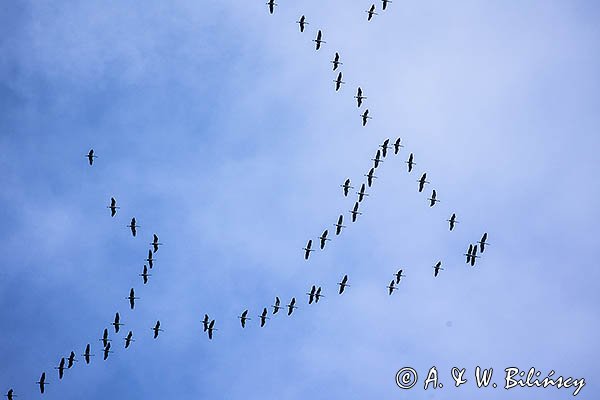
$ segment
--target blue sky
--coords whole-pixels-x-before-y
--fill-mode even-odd
[[[598,166],[600,87],[600,14],[595,2],[416,2],[396,1],[367,24],[365,11],[372,2],[280,1],[273,16],[262,2],[76,2],[62,1],[8,2],[0,13],[0,298],[1,340],[0,391],[13,387],[21,399],[39,396],[35,383],[43,370],[48,374],[47,398],[177,398],[410,398],[423,399],[479,395],[497,399],[569,398],[571,390],[450,388],[449,368],[493,367],[497,372],[513,366],[587,379],[580,398],[598,397],[598,286]],[[300,249],[351,208],[355,197],[343,198],[339,185],[348,177],[359,187],[378,145],[386,138],[402,137],[405,146],[397,157],[387,156],[358,220],[305,262]],[[397,369],[413,365],[422,377],[433,364],[440,369],[446,389],[400,391],[393,382]],[[59,384],[54,366],[72,350],[80,355],[89,341],[96,356],[88,367],[79,362]],[[301,306],[291,317],[276,314],[261,330],[256,316],[277,297],[286,302],[295,295]],[[126,331],[114,336],[115,353],[104,363],[98,337],[120,311]],[[139,277],[153,232],[164,242],[147,287]],[[462,252],[486,230],[491,244],[475,268],[466,267]],[[345,86],[335,93],[330,61],[335,51],[341,52]],[[353,95],[360,84],[373,119],[363,129]],[[215,339],[210,342],[200,328],[204,312],[217,320]],[[324,301],[308,307],[305,294],[312,284],[323,285]],[[400,266],[407,276],[393,297],[384,288]],[[132,286],[141,298],[132,313],[124,298]],[[337,283],[347,273],[352,285],[343,296],[336,296]],[[253,319],[244,331],[236,317],[247,307]],[[416,179],[427,171],[430,188],[418,194]],[[125,352],[121,340],[131,328],[137,341]],[[312,38],[322,28],[326,44],[316,53]],[[122,207],[113,219],[106,208],[113,195]],[[149,330],[159,318],[165,330],[155,342]],[[448,233],[446,219],[455,211],[461,224]],[[126,226],[134,215],[141,226],[135,239]],[[99,157],[90,169],[84,156],[92,146]],[[434,187],[441,202],[431,209],[426,199]],[[302,35],[295,23],[303,13],[310,24]],[[441,259],[446,269],[434,280],[431,267]],[[404,161],[414,152],[416,169],[408,175]]]

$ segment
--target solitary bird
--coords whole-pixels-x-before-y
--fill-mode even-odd
[[[397,155],[401,147],[405,147],[401,144],[401,138],[397,138],[393,146],[394,146],[394,154]]]
[[[338,91],[342,87],[340,86],[346,82],[344,82],[342,81],[343,77],[342,72],[339,72],[336,80],[334,80],[335,84],[335,90]]]
[[[414,158],[413,153],[410,153],[408,160],[406,162],[408,166],[408,172],[410,173],[412,170],[414,165],[416,165],[413,160]]]
[[[18,397],[14,394],[13,388],[9,389],[6,395],[7,399],[9,400],[13,400],[14,397]]]
[[[440,202],[437,198],[436,190],[434,189],[430,198],[427,199],[430,201],[430,207],[432,207],[437,203],[435,202]]]
[[[440,270],[443,270],[443,268],[441,268],[442,262],[440,261],[438,261],[434,267],[434,277],[437,277],[439,273]]]
[[[45,385],[47,385],[49,384],[45,382],[46,378],[45,372],[43,372],[40,378],[40,380],[35,384],[39,384],[41,394],[44,394],[45,389]]]
[[[330,241],[332,239],[327,238],[328,234],[328,230],[326,229],[319,238],[320,240],[320,249],[323,250],[325,246],[326,242],[326,241]]]
[[[59,379],[62,379],[64,375],[65,362],[65,358],[63,357],[60,362],[58,367],[55,367],[56,370],[57,368],[59,375]]]
[[[159,242],[159,239],[157,235],[155,234],[153,234],[153,241],[150,243],[153,247],[153,251],[155,254],[158,250],[160,245],[162,245],[163,244]]]
[[[353,189],[352,185],[351,187],[351,182],[349,178],[347,179],[346,179],[343,185],[340,185],[343,189],[344,196],[348,197],[347,196],[349,192],[349,189]]]
[[[114,322],[110,324],[113,325],[115,330],[115,333],[118,333],[119,331],[120,326],[122,326],[125,324],[120,323],[120,316],[118,312],[115,315]]]
[[[390,295],[392,295],[393,291],[397,289],[396,285],[395,287],[395,282],[393,279],[388,286],[387,286],[389,294]]]
[[[140,299],[139,297],[135,297],[134,289],[132,288],[131,287],[129,296],[125,298],[129,300],[131,310],[133,310],[135,305],[135,301],[136,299]]]
[[[67,368],[69,369],[75,364],[73,363],[78,361],[75,358],[75,354],[72,350],[67,360]]]
[[[373,182],[373,179],[375,179],[378,177],[374,175],[374,168],[371,168],[368,173],[369,174],[363,175],[367,177],[367,183],[369,187],[371,187]]]
[[[126,337],[124,338],[125,342],[125,346],[126,350],[130,345],[131,343],[132,342],[136,340],[132,339],[133,334],[132,331],[129,331]]]
[[[478,242],[480,246],[480,252],[483,253],[486,245],[488,245],[490,244],[486,242],[487,240],[487,232],[485,232],[482,237],[480,241],[478,241]]]
[[[135,237],[137,232],[137,227],[138,229],[139,225],[137,225],[135,217],[133,217],[129,225],[128,226],[131,230],[133,237]]]
[[[276,314],[282,307],[280,305],[281,303],[279,297],[276,297],[275,302],[275,304],[271,307],[273,308],[273,312],[271,313]]]
[[[307,25],[310,23],[306,22],[306,18],[303,14],[297,23],[299,24],[300,32],[304,32],[305,28],[305,25]]]
[[[305,293],[309,296],[308,304],[312,304],[313,303],[316,290],[316,286],[314,284],[311,288],[310,292]]]
[[[405,277],[405,275],[403,275],[403,269],[401,269],[395,274],[395,280],[396,284],[399,284],[401,280],[402,277]]]
[[[454,228],[456,223],[458,223],[460,222],[456,220],[456,215],[457,214],[453,213],[449,220],[447,220],[449,223],[449,229],[451,232]]]
[[[153,331],[153,338],[155,339],[158,337],[159,333],[160,332],[164,330],[160,329],[160,322],[161,321],[157,320],[155,325],[152,329]]]
[[[92,149],[91,148],[86,156],[88,159],[89,165],[92,166],[93,164],[94,158],[98,158],[96,157],[98,156],[94,155],[94,150]]]
[[[353,97],[357,99],[357,104],[358,108],[360,108],[364,99],[367,99],[367,97],[363,96],[363,92],[361,88],[362,87],[358,87],[356,96]]]
[[[353,210],[349,211],[352,215],[352,222],[356,222],[357,216],[358,215],[362,215],[362,213],[358,211],[359,206],[359,202],[355,202],[355,204],[353,208]]]
[[[383,6],[382,4],[382,9],[385,11],[387,7],[387,4],[393,2],[390,0],[382,0]]]
[[[362,125],[363,127],[366,126],[368,119],[372,119],[373,118],[369,116],[369,110],[367,109],[361,114],[362,120]]]
[[[343,228],[347,227],[343,225],[343,216],[341,213],[336,224],[333,225],[336,227],[336,235],[339,235],[341,232],[342,228]]]
[[[108,343],[109,342],[110,342],[108,330],[106,327],[103,332],[103,335],[101,339],[98,340],[102,341],[104,347],[106,347]]]
[[[382,150],[382,155],[384,159],[387,155],[387,150],[390,148],[389,143],[390,139],[388,138],[386,138],[383,143],[379,146]]]
[[[274,7],[277,6],[277,2],[276,4],[274,0],[270,0],[266,3],[269,7],[269,11],[271,15],[272,14],[274,13]]]
[[[209,324],[207,330],[209,339],[212,340],[213,335],[213,331],[215,331],[218,329],[214,328],[215,322],[214,318]]]
[[[369,10],[365,11],[366,12],[368,13],[368,21],[372,21],[371,20],[373,16],[374,15],[378,15],[375,11],[375,6],[373,3]]]
[[[114,217],[116,214],[116,210],[121,208],[117,206],[116,205],[116,199],[113,197],[111,197],[111,202],[109,206],[107,206],[111,211],[111,217]]]
[[[107,343],[107,344],[103,351],[103,360],[107,360],[109,353],[113,353],[112,352],[110,349],[111,347],[111,343]]]
[[[343,65],[343,63],[338,60],[340,60],[340,56],[338,52],[336,52],[334,56],[334,58],[331,62],[333,65],[333,71],[334,71],[341,65]]]
[[[85,350],[84,354],[81,356],[83,356],[86,363],[87,364],[91,363],[90,362],[90,357],[95,356],[92,354],[90,354],[91,349],[90,348],[90,344],[88,343]]]
[[[376,153],[376,155],[374,159],[371,160],[374,161],[374,167],[372,168],[378,168],[379,164],[384,161],[381,160],[381,150],[378,149]]]
[[[318,50],[321,48],[321,44],[326,42],[322,40],[322,31],[320,30],[318,30],[317,34],[316,39],[312,40],[316,43],[316,50]]]
[[[344,292],[345,288],[351,286],[347,283],[348,281],[348,275],[344,275],[344,276],[341,281],[341,282],[337,284],[340,286],[339,291],[340,296],[343,292]]]
[[[293,296],[289,304],[287,305],[288,311],[287,315],[290,316],[295,308],[297,308],[297,306],[295,306],[296,300]]]
[[[153,254],[151,249],[149,249],[148,254],[147,260],[146,258],[145,261],[147,261],[150,268],[151,270],[153,267],[153,262],[157,259],[153,258]]]
[[[357,192],[358,196],[358,202],[362,202],[364,196],[369,196],[369,194],[365,192],[365,185],[364,182],[361,186],[360,190],[361,191]]]
[[[260,326],[263,327],[265,326],[266,320],[266,319],[270,319],[267,316],[268,312],[266,307],[264,307],[262,312],[260,316],[259,315],[260,321]]]
[[[322,289],[321,286],[319,286],[316,291],[315,294],[315,303],[319,303],[318,302],[321,297],[325,297],[325,296],[321,294]]]
[[[142,274],[138,274],[143,278],[143,283],[146,284],[148,283],[148,278],[152,275],[148,273],[148,269],[146,265],[144,263],[143,270]]]
[[[310,252],[315,251],[311,249],[312,243],[312,239],[309,239],[307,245],[305,248],[302,249],[305,250],[305,254],[304,256],[305,260],[308,260],[310,253]]]
[[[251,319],[247,317],[248,312],[247,308],[246,310],[242,312],[242,314],[237,318],[240,318],[240,320],[242,328],[245,328],[246,321]]]
[[[209,323],[209,317],[206,313],[202,321],[203,325],[203,330],[205,333],[208,329]]]
[[[426,181],[427,175],[427,173],[423,173],[423,174],[419,180],[417,181],[419,184],[419,192],[422,192],[424,185],[429,183],[431,182]]]

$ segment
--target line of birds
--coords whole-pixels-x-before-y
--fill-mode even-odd
[[[367,21],[371,21],[374,15],[378,15],[375,4],[373,3],[368,10],[364,10],[368,14]],[[273,0],[269,0],[266,4],[268,7],[270,14],[273,14],[276,6],[279,5]],[[298,22],[300,24],[300,28],[301,32],[304,32],[305,25],[309,24],[305,20],[304,14]],[[392,3],[392,0],[382,0],[382,10],[386,11],[388,3]]]

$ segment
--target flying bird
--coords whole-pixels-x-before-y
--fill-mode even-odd
[[[15,393],[14,392],[12,388],[11,389],[10,388],[5,396],[7,397],[7,400],[13,400],[14,397],[18,397],[17,396],[13,394]]]
[[[86,362],[86,364],[89,364],[90,362],[90,357],[95,356],[92,354],[90,354],[91,349],[90,348],[90,344],[88,343],[85,350],[84,354],[82,355],[84,358]],[[108,331],[105,332],[108,334]]]
[[[401,269],[395,274],[395,280],[396,284],[399,284],[401,280],[402,277],[405,277],[405,275],[403,275],[403,269]]]
[[[318,302],[321,297],[325,297],[325,296],[321,294],[322,289],[321,286],[319,286],[316,291],[315,294],[315,303],[319,303]]]
[[[449,220],[447,220],[449,223],[449,229],[451,232],[454,228],[456,223],[458,223],[460,222],[456,220],[456,215],[457,214],[453,213]]]
[[[327,238],[328,234],[328,230],[326,229],[319,238],[320,240],[320,249],[323,250],[327,241],[329,241],[332,239]]]
[[[361,114],[362,120],[362,125],[363,127],[366,126],[368,119],[372,119],[373,118],[369,116],[369,110],[367,109]]]
[[[381,147],[382,151],[382,155],[384,159],[387,155],[387,150],[390,148],[389,143],[390,139],[388,138],[386,138],[383,143],[378,147]]]
[[[59,375],[59,379],[62,379],[64,375],[65,363],[65,357],[61,358],[61,359],[58,367],[55,367],[56,370],[57,368]]]
[[[366,12],[368,13],[368,21],[372,21],[371,20],[373,16],[374,15],[378,15],[375,11],[375,6],[373,3],[369,10],[365,11]]]
[[[137,228],[141,227],[138,225],[137,225],[135,217],[133,217],[130,223],[131,224],[126,227],[129,227],[131,230],[133,237],[135,237],[137,232]]]
[[[75,358],[75,354],[72,350],[67,360],[67,368],[69,369],[75,364],[73,363],[78,361]]]
[[[310,292],[305,293],[309,296],[308,304],[312,304],[313,303],[316,290],[316,286],[314,284],[311,288]]]
[[[142,274],[138,274],[143,278],[143,283],[146,284],[148,283],[148,278],[153,275],[148,273],[148,269],[146,265],[144,263],[143,270]]]
[[[357,192],[358,196],[358,202],[362,202],[364,196],[369,196],[369,194],[365,192],[365,185],[364,182],[361,186],[360,190],[361,191]]]
[[[160,332],[164,330],[160,329],[160,322],[161,321],[157,320],[155,325],[152,329],[153,331],[153,338],[155,339],[158,337],[159,333]]]
[[[300,32],[304,32],[305,28],[305,26],[309,24],[306,20],[305,15],[302,15],[299,21],[296,22],[299,24]]]
[[[125,342],[125,348],[127,349],[133,341],[135,341],[136,340],[132,339],[133,334],[132,331],[129,331],[126,337],[124,338]]]
[[[322,40],[322,32],[320,29],[317,33],[316,39],[314,40],[313,40],[316,44],[316,50],[318,50],[321,48],[321,44],[326,42]]]
[[[397,138],[393,146],[394,146],[394,154],[397,155],[401,147],[405,147],[401,144],[401,138]],[[411,168],[412,170],[412,165]],[[411,162],[412,164],[412,161]]]
[[[203,326],[203,330],[205,333],[208,329],[209,325],[209,318],[208,314],[205,314],[203,321],[202,319]]]
[[[341,87],[342,84],[344,84],[346,83],[342,81],[343,77],[342,72],[339,72],[336,80],[334,80],[335,84],[335,90],[338,91]]]
[[[248,320],[250,320],[251,319],[247,317],[248,312],[247,308],[238,318],[240,318],[240,320],[242,328],[245,328],[246,322]]]
[[[358,108],[360,108],[364,99],[367,99],[367,97],[363,96],[363,92],[361,88],[362,87],[358,87],[356,96],[353,97],[356,99],[357,99],[357,104]]]
[[[159,239],[157,235],[155,234],[153,234],[153,241],[150,243],[153,247],[153,251],[155,254],[158,250],[160,245],[162,245],[163,244],[159,242]]]
[[[213,336],[213,331],[215,331],[218,329],[214,328],[215,322],[214,318],[209,324],[208,327],[207,332],[208,330],[208,336],[211,341]]]
[[[111,202],[109,206],[107,206],[111,211],[111,217],[114,217],[116,214],[116,210],[121,208],[117,206],[116,205],[116,199],[113,197],[111,197]]]
[[[43,372],[40,378],[40,380],[35,384],[39,384],[39,386],[41,394],[44,394],[45,389],[45,385],[47,385],[49,384],[45,382],[46,377],[45,372]]]
[[[334,56],[334,58],[331,62],[333,65],[333,71],[335,71],[338,67],[339,66],[344,64],[338,60],[340,60],[340,56],[338,52],[336,52]]]
[[[88,159],[89,165],[92,166],[93,164],[94,158],[98,158],[96,157],[98,156],[94,155],[94,150],[92,149],[91,148],[86,156]]]
[[[310,252],[315,251],[311,249],[312,244],[312,240],[309,240],[306,247],[302,249],[305,250],[305,254],[304,256],[305,260],[308,260],[310,253]]]
[[[416,165],[413,160],[414,158],[413,153],[410,153],[408,160],[406,162],[408,165],[408,172],[410,173],[412,170],[414,165]]]
[[[269,11],[271,15],[272,14],[274,13],[274,7],[277,6],[277,2],[276,4],[274,0],[270,0],[266,3],[269,7]]]
[[[145,261],[147,261],[150,268],[151,270],[153,267],[153,262],[157,259],[153,258],[153,254],[151,249],[149,249],[148,254],[147,260],[146,258]]]
[[[434,189],[430,198],[427,199],[430,201],[430,207],[432,207],[437,203],[435,202],[440,202],[440,200],[437,200],[437,194],[435,189]]]
[[[342,228],[343,228],[347,227],[343,225],[343,216],[341,213],[336,224],[333,225],[336,227],[336,235],[339,235],[341,232]]]
[[[108,343],[109,342],[110,342],[108,330],[106,327],[103,332],[103,337],[100,339],[98,340],[102,341],[103,345],[103,347],[106,347]]]
[[[437,277],[439,273],[440,270],[443,270],[443,268],[441,268],[442,262],[440,261],[438,261],[436,265],[432,268],[434,268],[434,277]]]
[[[351,182],[349,178],[347,179],[346,179],[343,185],[341,185],[339,186],[343,188],[344,197],[345,196],[347,197],[349,190],[349,189],[353,189],[352,185],[351,187]]]
[[[374,168],[371,168],[368,173],[369,174],[363,175],[367,177],[367,183],[369,187],[371,187],[373,182],[373,179],[375,179],[378,177],[374,175]]]
[[[120,323],[120,316],[118,312],[115,315],[114,322],[110,324],[113,325],[115,330],[115,333],[118,333],[119,331],[120,326],[122,326],[125,324]]]
[[[267,316],[268,312],[266,307],[264,307],[262,312],[260,316],[259,315],[260,321],[260,326],[263,327],[265,326],[266,320],[266,319],[270,319]]]
[[[480,252],[483,253],[486,245],[488,245],[490,244],[486,242],[487,240],[487,236],[488,236],[487,232],[485,232],[482,237],[480,241],[478,241],[478,242],[480,246]]]
[[[129,300],[131,310],[133,310],[135,305],[135,301],[136,299],[140,299],[139,297],[135,297],[134,289],[132,288],[131,287],[129,296],[125,298]]]
[[[339,291],[340,296],[343,292],[344,292],[345,288],[350,286],[351,285],[347,284],[348,280],[348,275],[344,275],[344,276],[341,281],[341,282],[337,284],[340,286]]]
[[[393,291],[398,289],[397,288],[395,285],[395,280],[392,280],[388,286],[387,285],[389,295],[392,295]]]
[[[109,353],[113,353],[112,352],[110,349],[111,347],[111,343],[108,343],[104,349],[103,352],[103,360],[105,360],[106,361],[109,355]]]
[[[282,307],[280,305],[281,303],[279,297],[276,297],[275,302],[275,304],[271,307],[273,308],[273,312],[271,313],[276,314]]]
[[[359,202],[355,202],[355,204],[353,208],[353,210],[349,211],[352,215],[352,222],[356,222],[357,216],[358,215],[362,215],[362,213],[358,211],[359,206]]]
[[[390,0],[382,0],[383,6],[382,4],[382,9],[385,11],[387,7],[387,4],[393,2]]]
[[[370,159],[373,161],[374,161],[374,169],[378,168],[379,164],[384,161],[381,160],[381,150],[378,149],[376,153],[376,155],[374,159]]]
[[[481,256],[477,256],[477,250],[478,246],[476,245],[470,244],[467,253],[463,254],[466,256],[466,263],[469,264],[470,262],[471,266],[475,266],[476,259],[480,257]]]
[[[422,192],[424,185],[429,183],[431,182],[426,181],[427,175],[427,173],[423,173],[423,174],[419,180],[417,181],[419,184],[419,192]]]
[[[297,308],[297,306],[295,306],[296,301],[295,297],[292,297],[290,304],[287,305],[288,311],[287,315],[290,316],[295,308]]]

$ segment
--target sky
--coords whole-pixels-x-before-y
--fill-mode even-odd
[[[44,370],[50,383],[43,398],[161,398],[286,399],[443,398],[483,394],[489,399],[572,398],[573,389],[502,388],[505,367],[586,379],[578,398],[598,398],[599,314],[598,223],[600,119],[600,7],[593,1],[395,1],[367,22],[368,1],[279,0],[272,16],[263,1],[82,2],[37,0],[7,2],[0,12],[0,222],[0,392],[13,388],[20,399],[40,397],[36,382]],[[358,189],[382,140],[399,138],[405,147],[384,159],[355,224],[348,219],[357,195],[343,196],[340,186],[348,177]],[[285,305],[295,295],[299,306],[292,315],[271,315],[264,328],[258,327],[258,315],[277,295]],[[114,353],[104,362],[99,338],[118,310],[124,325],[118,335],[111,329]],[[139,276],[154,232],[162,242],[148,285]],[[466,265],[463,252],[487,231],[489,244],[474,268]],[[420,378],[414,389],[402,390],[394,383],[398,369],[414,367]],[[499,388],[475,388],[474,367],[493,368]],[[303,260],[303,246],[329,228],[332,240]],[[80,360],[59,382],[55,366],[73,350]],[[336,93],[331,61],[336,50],[341,56],[344,86]],[[423,390],[423,381],[432,365],[438,369],[444,388]],[[209,341],[200,324],[205,313],[216,320],[215,337]],[[466,368],[467,384],[454,389],[450,368]],[[323,287],[324,299],[308,306],[306,293],[313,284]],[[389,297],[386,287],[399,267],[406,273],[398,289]],[[86,366],[79,356],[89,342],[96,357]],[[333,225],[343,212],[347,226],[340,236],[333,235]],[[132,286],[140,298],[132,312],[125,298]],[[360,110],[353,97],[359,85],[367,98]],[[351,286],[340,297],[337,284],[346,273]],[[106,207],[113,196],[121,207],[113,219]],[[141,227],[134,239],[126,226],[133,216]],[[237,316],[247,308],[252,319],[243,330]],[[429,185],[419,194],[416,180],[426,171]],[[320,28],[326,43],[316,52],[313,39]],[[136,341],[125,351],[122,340],[130,329]],[[158,319],[164,331],[155,341],[150,330]],[[417,165],[409,175],[405,162],[412,151]],[[460,222],[451,233],[446,221],[454,212]],[[98,156],[91,168],[84,157],[92,147]],[[364,128],[359,114],[367,107],[372,118]],[[436,189],[440,202],[429,208],[430,189]],[[309,23],[303,34],[295,23],[303,14]],[[434,279],[432,266],[440,260],[444,270]]]

